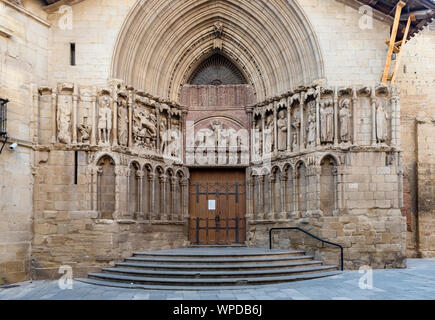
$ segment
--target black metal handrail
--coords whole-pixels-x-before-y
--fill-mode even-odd
[[[301,228],[297,227],[278,227],[276,228],[271,228],[269,231],[269,247],[271,251],[272,249],[272,232],[276,230],[297,230],[302,232],[317,240],[323,242],[321,243],[326,243],[340,248],[340,268],[342,272],[344,270],[343,259],[343,247],[339,244],[328,241],[320,238]]]

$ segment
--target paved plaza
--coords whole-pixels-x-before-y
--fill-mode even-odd
[[[407,259],[408,269],[398,269],[373,270],[372,289],[363,289],[359,287],[370,286],[369,273],[359,273],[359,271],[346,271],[339,275],[326,278],[290,283],[252,287],[244,287],[234,290],[198,291],[175,291],[128,289],[104,287],[87,284],[77,281],[73,281],[73,289],[67,290],[60,289],[57,281],[30,281],[0,288],[0,300],[7,300],[107,300],[284,300],[372,300],[435,299],[435,259]]]

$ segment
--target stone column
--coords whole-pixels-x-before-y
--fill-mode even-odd
[[[289,152],[293,151],[291,150],[292,142],[292,134],[291,115],[291,109],[292,99],[289,95],[289,97],[287,97],[287,136],[287,151]]]
[[[259,174],[260,175],[255,176],[255,181],[258,188],[258,194],[256,210],[256,219],[263,219],[264,215],[264,194],[263,190],[264,176]]]
[[[251,146],[251,147],[247,149],[250,150],[249,161],[250,163],[253,159],[254,151],[254,130],[253,111],[253,107],[251,106],[245,106],[245,112],[247,113],[248,117],[248,126],[249,130],[248,135],[248,140]]]
[[[316,146],[320,146],[321,145],[320,130],[320,111],[321,93],[321,89],[322,88],[318,87],[316,89],[317,94],[316,101]]]
[[[113,146],[117,146],[118,144],[118,98],[117,85],[113,85],[112,90],[112,97],[113,101],[112,110],[113,117],[112,134],[112,141]]]
[[[184,178],[181,180],[182,194],[183,203],[182,206],[182,212],[184,220],[189,218],[189,189],[188,191],[189,184],[189,180],[188,178]]]
[[[53,91],[52,94],[52,105],[51,120],[51,124],[52,136],[51,141],[52,143],[56,143],[57,141],[57,120],[56,122],[57,116],[57,91],[56,93],[54,89]]]
[[[265,117],[266,113],[264,109],[263,109],[261,113],[261,120],[262,138],[262,159],[264,159],[265,154],[266,156],[266,151],[265,134]]]
[[[72,144],[77,144],[78,128],[78,86],[74,85],[73,93],[73,97],[72,116]]]
[[[372,131],[371,144],[372,146],[376,145],[376,140],[377,142],[376,135],[376,102],[375,89],[373,86],[371,89],[371,97],[372,115]]]
[[[399,90],[401,90],[397,87],[396,86],[395,99],[395,104],[396,118],[395,116],[396,122],[396,146],[400,146],[401,144],[401,111],[400,98],[399,94],[400,94]]]
[[[131,148],[133,147],[133,133],[132,135],[133,129],[133,117],[134,97],[134,93],[133,88],[128,88],[128,123],[129,121],[128,128],[128,147]]]
[[[92,102],[92,106],[91,115],[92,119],[91,138],[91,145],[95,146],[97,143],[97,133],[98,129],[97,124],[97,91],[96,87],[92,87],[92,97],[91,95]]]
[[[275,203],[274,194],[275,194],[274,190],[276,179],[275,175],[271,173],[270,175],[269,173],[268,186],[268,196],[269,200],[268,202],[266,214],[265,216],[266,220],[272,220],[274,219],[275,209]]]
[[[338,90],[336,85],[334,88],[334,146],[337,146],[338,144]]]
[[[144,172],[142,171],[137,171],[136,176],[137,174],[138,180],[138,184],[139,188],[138,195],[138,212],[141,219],[142,217],[142,220],[144,215],[143,206],[144,201],[143,196],[143,182]]]
[[[161,213],[161,220],[167,221],[168,219],[167,200],[167,192],[166,187],[168,179],[168,177],[164,174],[163,174],[159,177],[160,187],[160,202],[159,202]]]
[[[286,211],[287,211],[285,202],[286,198],[285,195],[286,195],[287,183],[288,176],[287,175],[285,172],[281,172],[280,177],[280,184],[279,188],[280,196],[280,207],[281,205],[280,211],[278,217],[278,219],[285,219],[286,217]]]
[[[304,110],[305,96],[303,92],[301,93],[300,94],[300,125],[299,144],[299,151],[301,151],[305,149],[305,145],[304,141],[305,136],[304,131],[305,131],[304,124]]]
[[[127,211],[126,215],[130,217],[131,214],[134,215],[134,212],[132,212],[131,207],[132,205],[130,199],[131,190],[130,189],[131,183],[131,179],[135,179],[135,177],[132,177],[131,172],[132,174],[132,170],[128,168],[125,172],[126,178],[126,192],[125,196],[126,206],[126,211]]]
[[[155,201],[155,181],[156,181],[154,172],[153,174],[151,171],[148,176],[149,196],[149,220],[151,221],[156,218]]]
[[[294,170],[292,170],[293,178],[292,176],[293,182],[292,195],[292,203],[290,207],[291,211],[291,212],[288,217],[295,218],[299,217],[298,211],[296,207],[297,203],[298,193],[297,195],[298,188],[297,183],[299,183],[298,179],[297,178],[297,168],[294,168]]]
[[[179,215],[179,211],[175,209],[181,204],[178,204],[177,206],[177,185],[178,181],[176,177],[171,177],[171,182],[170,180],[171,186],[171,191],[170,193],[172,197],[171,202],[170,210],[171,220],[178,220]]]
[[[274,136],[274,150],[271,150],[273,154],[276,154],[278,151],[278,140],[277,121],[277,113],[278,103],[279,102],[275,101],[273,103],[273,108],[274,126],[273,132]]]
[[[39,139],[40,133],[39,135],[40,127],[40,112],[39,95],[38,88],[33,84],[30,85],[30,90],[32,97],[32,122],[31,128],[32,142],[35,144],[39,144]]]
[[[255,189],[255,182],[251,172],[248,176],[247,181],[246,185],[247,185],[246,191],[247,209],[247,219],[250,220],[255,219],[254,214],[254,207],[253,196],[255,192],[254,187]]]
[[[358,127],[357,120],[357,106],[358,100],[357,93],[357,89],[358,88],[354,87],[352,89],[352,111],[351,109],[352,117],[352,135],[351,140],[353,143],[353,144],[357,143],[358,139],[357,134],[357,125]]]

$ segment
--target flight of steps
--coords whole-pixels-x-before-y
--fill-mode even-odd
[[[182,290],[191,290],[236,289],[241,286],[270,284],[311,279],[339,274],[338,266],[326,266],[320,261],[314,260],[313,256],[306,255],[304,251],[291,250],[287,251],[246,248],[184,248],[174,250],[143,252],[138,252],[123,262],[116,263],[114,267],[104,269],[99,273],[90,273],[86,279],[77,279],[83,282],[98,285],[129,288]]]

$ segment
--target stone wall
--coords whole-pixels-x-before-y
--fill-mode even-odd
[[[44,82],[48,75],[48,24],[40,17],[2,1],[0,1],[0,67],[0,97],[9,99],[8,108],[7,132],[9,139],[0,157],[0,285],[29,279],[32,232],[33,183],[32,166],[33,158],[32,145],[34,137],[36,114],[33,99],[36,95],[36,87],[32,84]],[[15,142],[19,145],[15,151],[9,151],[8,146]],[[4,143],[1,137],[0,147]]]
[[[33,229],[34,235],[32,245],[32,279],[59,278],[59,267],[65,265],[73,267],[73,277],[84,277],[89,272],[114,263],[132,255],[134,251],[175,248],[187,246],[187,229],[185,221],[181,218],[176,221],[160,220],[149,212],[143,213],[142,207],[135,212],[129,211],[129,203],[134,202],[129,193],[127,170],[120,162],[119,155],[109,152],[116,162],[115,175],[113,182],[114,194],[107,197],[113,197],[116,211],[104,213],[104,207],[99,210],[96,200],[96,190],[104,190],[104,180],[94,180],[96,170],[90,170],[105,153],[95,154],[89,151],[78,151],[76,159],[75,151],[67,150],[58,145],[57,149],[40,147],[35,153],[34,217]],[[75,170],[77,170],[77,183],[74,182]],[[144,160],[136,158],[138,164]],[[102,198],[102,202],[113,201]],[[137,190],[143,190],[141,185]],[[144,204],[143,199],[139,203]]]
[[[405,44],[402,60],[402,66],[397,77],[397,84],[401,89],[401,136],[403,149],[404,191],[404,207],[401,212],[407,217],[408,230],[407,235],[407,256],[435,256],[433,240],[430,235],[434,233],[434,217],[433,213],[435,208],[434,201],[433,180],[433,144],[434,129],[433,120],[435,116],[435,66],[433,62],[435,58],[435,26],[433,22]]]

